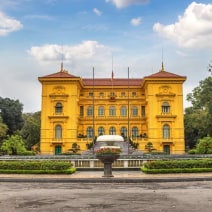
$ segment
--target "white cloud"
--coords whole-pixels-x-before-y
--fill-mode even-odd
[[[137,17],[139,18],[135,18],[131,19],[131,24],[134,26],[139,26],[141,23],[141,17]]]
[[[149,0],[106,0],[106,2],[112,2],[116,7],[121,9],[122,8],[127,7],[131,5],[135,5],[142,4],[149,2]]]
[[[171,40],[181,47],[190,48],[211,48],[212,46],[212,41],[211,43],[212,35],[212,4],[204,4],[193,2],[187,7],[183,15],[178,17],[178,22],[168,25],[163,25],[159,23],[154,24],[153,29],[153,30],[161,35],[161,36]]]
[[[94,8],[93,11],[96,15],[101,16],[102,14],[103,13],[96,8]]]
[[[14,31],[20,30],[23,26],[19,21],[12,18],[6,16],[4,13],[0,12],[0,36],[4,36]]]
[[[100,44],[96,41],[91,41],[87,40],[89,41],[84,41],[81,43],[73,46],[69,45],[70,46],[67,45],[63,46],[55,44],[48,44],[41,46],[33,46],[28,52],[28,53],[39,61],[41,62],[44,61],[61,60],[62,58],[67,61],[71,62],[77,60],[90,59],[94,57],[104,57],[104,55],[109,54],[110,54],[110,48],[101,44]]]

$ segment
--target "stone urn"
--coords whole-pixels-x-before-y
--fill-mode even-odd
[[[104,173],[103,177],[114,177],[112,174],[112,163],[120,157],[120,155],[121,151],[120,146],[112,146],[113,142],[118,141],[123,141],[123,139],[121,136],[107,135],[109,136],[105,135],[104,136],[100,136],[97,138],[97,142],[102,142],[105,144],[102,146],[96,151],[96,158],[100,160],[104,165]]]

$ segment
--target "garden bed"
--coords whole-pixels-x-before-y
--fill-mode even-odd
[[[77,168],[73,167],[72,163],[64,161],[0,161],[0,174],[71,174],[75,172]]]
[[[177,173],[197,173],[208,172],[212,172],[212,159],[198,159],[196,160],[161,160],[149,161],[145,163],[143,167],[141,167],[141,171],[145,173],[152,174],[158,174]]]

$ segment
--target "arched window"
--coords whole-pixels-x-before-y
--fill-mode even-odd
[[[169,103],[165,102],[163,102],[162,107],[162,113],[170,113],[170,107]]]
[[[55,109],[55,110],[56,115],[58,113],[62,113],[63,109],[63,105],[59,102],[57,104],[56,102]]]
[[[116,135],[116,131],[115,127],[110,127],[109,132],[110,135]]]
[[[61,125],[56,125],[55,128],[55,138],[58,139],[62,139],[62,129]]]
[[[120,116],[127,116],[127,110],[126,106],[122,106],[120,109]]]
[[[166,139],[170,138],[170,126],[166,124],[163,126],[163,138]]]
[[[93,136],[93,128],[92,127],[88,127],[87,130],[87,136],[88,138],[92,138]]]
[[[104,107],[102,106],[101,105],[98,109],[98,116],[104,116]]]
[[[138,135],[138,128],[137,127],[133,127],[132,130],[132,137],[137,137]]]
[[[126,127],[122,127],[121,130],[121,136],[126,137],[127,137],[127,128]]]
[[[133,106],[132,109],[132,116],[138,116],[138,108],[135,106]]]
[[[104,135],[104,128],[103,127],[99,127],[98,129],[98,133],[99,137],[100,135]]]
[[[115,106],[110,106],[109,111],[109,116],[116,116],[116,111]]]
[[[90,105],[87,109],[87,116],[93,116],[93,107],[91,106]]]

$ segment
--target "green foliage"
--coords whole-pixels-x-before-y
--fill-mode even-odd
[[[212,172],[212,168],[187,168],[181,169],[181,168],[165,169],[148,169],[144,167],[143,168],[142,166],[141,171],[148,174],[160,174],[177,173],[201,173]]]
[[[212,137],[212,77],[210,76],[204,80],[200,81],[199,86],[193,89],[192,93],[187,94],[187,100],[191,102],[192,103],[192,107],[188,109],[186,109],[185,118],[185,136],[187,147],[188,145],[191,149],[192,148],[196,145],[198,139],[202,138],[208,135]]]
[[[192,149],[188,151],[188,154],[198,154],[198,153],[196,149]]]
[[[16,155],[20,154],[27,151],[26,150],[25,144],[21,136],[17,135],[13,135],[7,138],[8,139],[3,140],[3,143],[1,147],[1,151],[2,151],[6,154],[12,155]]]
[[[6,124],[4,123],[3,122],[1,115],[0,118],[0,142],[4,137],[5,139],[6,134],[8,130],[8,128]]]
[[[134,149],[138,149],[139,143],[134,142],[130,139],[129,138],[129,143]]]
[[[64,161],[0,161],[0,173],[15,174],[71,174],[75,172],[77,168],[73,167],[72,168],[72,164],[70,162]]]
[[[145,148],[149,153],[153,151],[154,150],[156,150],[153,146],[152,142],[148,142],[145,146]]]
[[[0,173],[3,174],[72,174],[77,170],[75,169],[77,168],[73,167],[65,170],[9,170],[5,169],[7,170],[3,169],[2,171],[0,168]]]
[[[206,127],[207,125],[207,112],[204,110],[194,110],[193,106],[188,108],[186,108],[184,118],[185,136],[186,145],[189,149],[193,149],[196,145],[198,140],[206,136],[208,132]]]
[[[40,139],[40,125],[41,127],[40,120],[40,112],[35,112],[37,113],[31,113],[23,114],[24,125],[23,126],[20,132],[20,133],[24,140],[26,144],[26,146],[28,150],[31,150],[31,147],[36,144],[39,143]]]
[[[202,154],[212,154],[212,137],[204,137],[204,138],[199,140],[197,146],[197,153]]]
[[[161,173],[184,173],[203,172],[212,172],[212,159],[199,159],[195,160],[163,160],[149,161],[146,163],[144,165],[141,169],[143,172],[148,173],[154,174]]]
[[[36,155],[36,152],[32,151],[25,150],[27,151],[20,152],[19,155],[24,156],[31,156]]]
[[[8,131],[9,135],[15,134],[16,131],[21,129],[23,125],[23,121],[22,116],[23,105],[18,101],[20,100],[12,100],[8,98],[4,98],[0,97],[0,104],[1,114],[3,121],[8,127]]]
[[[195,160],[162,160],[148,161],[148,162],[144,164],[144,168],[145,167],[149,169],[165,169],[182,168],[212,168],[212,159],[199,159]]]
[[[88,149],[92,149],[93,147],[96,143],[97,137],[95,135],[94,141],[91,142],[86,144],[87,148]]]
[[[72,151],[73,153],[77,153],[80,149],[80,147],[77,143],[73,143],[72,146],[73,147],[69,150]]]
[[[0,161],[0,170],[6,169],[9,170],[64,170],[68,169],[72,167],[72,165],[70,162],[64,161]]]

